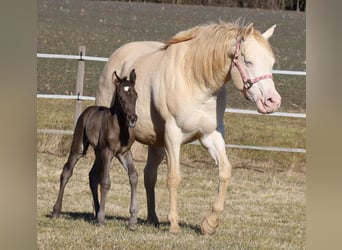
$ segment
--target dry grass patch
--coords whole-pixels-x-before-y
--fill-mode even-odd
[[[52,207],[56,199],[59,185],[59,176],[67,155],[60,157],[49,154],[37,153],[37,219],[38,245],[39,249],[190,249],[305,249],[305,175],[298,173],[287,174],[270,171],[261,172],[248,169],[234,168],[232,181],[228,191],[228,196],[217,233],[210,237],[199,235],[199,225],[204,216],[209,212],[217,191],[218,169],[212,164],[200,164],[182,165],[182,182],[179,192],[178,203],[182,232],[178,235],[173,235],[168,232],[167,214],[168,210],[168,194],[166,186],[166,167],[164,163],[160,166],[156,190],[157,198],[157,210],[162,226],[158,229],[145,224],[146,214],[146,202],[143,184],[143,172],[144,162],[136,161],[136,165],[139,173],[138,196],[139,213],[138,211],[139,224],[137,231],[132,232],[127,229],[129,214],[129,187],[127,175],[116,159],[113,161],[111,174],[112,186],[107,199],[106,216],[106,227],[97,227],[93,224],[91,195],[88,183],[88,175],[92,162],[91,157],[81,159],[75,168],[74,174],[66,188],[63,206],[63,216],[59,219],[51,219]]]

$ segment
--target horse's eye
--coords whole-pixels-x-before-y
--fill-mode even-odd
[[[254,65],[253,64],[252,62],[245,59],[244,62],[246,65],[246,66],[250,67]]]

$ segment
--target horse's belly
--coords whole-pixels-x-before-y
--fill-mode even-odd
[[[137,110],[138,120],[134,129],[136,140],[143,144],[157,146],[163,146],[164,144],[164,133],[165,129],[164,122],[156,112],[153,113],[153,116],[151,116],[150,110],[145,110],[141,107],[145,107],[142,105],[140,105],[140,108],[136,108]]]
[[[136,125],[135,130],[134,128],[136,139],[136,140],[143,144],[157,146],[163,146],[164,144],[164,132],[160,132],[156,131],[153,127],[149,126],[142,126]]]
[[[188,137],[192,135],[197,135],[199,136],[205,134],[209,134],[213,132],[218,127],[218,123],[216,117],[216,116],[208,114],[198,114],[194,113],[182,119],[180,119],[178,123],[177,121],[178,126],[182,129],[184,135],[187,135]]]

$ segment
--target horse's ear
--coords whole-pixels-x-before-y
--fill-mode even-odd
[[[117,83],[121,82],[121,80],[119,76],[117,74],[115,70],[112,75],[112,81],[116,86],[117,84]]]
[[[277,26],[275,25],[274,25],[271,27],[262,34],[263,37],[267,40],[273,35],[275,27]]]
[[[253,23],[251,23],[244,29],[242,38],[244,39],[253,34],[254,30]]]
[[[136,79],[136,76],[135,69],[131,69],[133,70],[130,72],[129,80],[134,83],[135,83]]]

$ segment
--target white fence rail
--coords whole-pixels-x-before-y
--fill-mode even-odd
[[[57,54],[53,54],[37,53],[37,57],[40,58],[60,59],[67,59],[91,61],[96,61],[107,62],[108,60],[108,58],[102,57],[86,56],[81,54],[79,55],[69,55]],[[297,75],[306,76],[306,72],[304,71],[297,71],[277,70],[273,70],[272,73],[275,74],[293,75]]]
[[[85,47],[81,52],[81,45],[80,48],[80,55],[74,55],[52,54],[37,53],[37,58],[63,59],[79,60],[82,64],[85,61],[96,61],[107,62],[108,58],[101,57],[87,56],[85,54]],[[281,147],[259,146],[242,145],[230,144],[226,144],[226,148],[236,148],[257,150],[261,150],[283,152],[306,153],[306,149],[300,148],[287,148]],[[71,100],[75,100],[79,102],[83,100],[89,100],[94,101],[95,97],[79,95],[79,91],[77,95],[61,95],[41,94],[37,94],[37,98],[60,99]],[[74,131],[68,130],[40,129],[37,129],[37,133],[59,134],[63,134],[72,135]],[[276,112],[268,115],[275,116],[287,117],[300,118],[306,118],[306,114],[297,113]],[[302,71],[273,70],[272,73],[274,74],[297,75],[302,76],[306,76],[306,72]],[[253,110],[249,110],[235,109],[227,108],[224,112],[245,114],[260,115],[259,113]],[[84,75],[84,72],[78,72],[78,76],[80,75]],[[200,143],[197,141],[191,144],[197,145]],[[76,120],[79,114],[75,114],[75,120]]]

